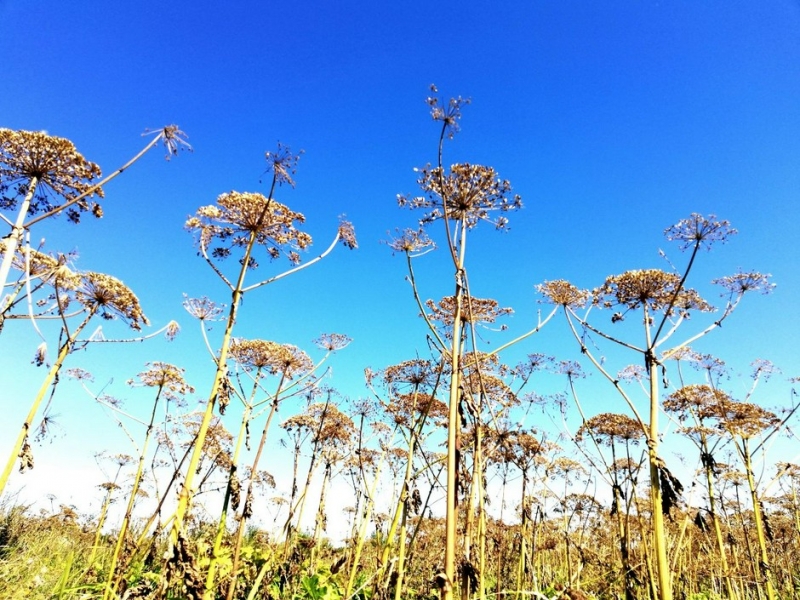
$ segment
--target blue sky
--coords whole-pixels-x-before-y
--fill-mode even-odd
[[[72,226],[62,219],[38,226],[32,239],[46,238],[50,252],[78,249],[78,268],[107,272],[124,280],[138,295],[154,326],[178,318],[185,332],[175,342],[91,349],[70,359],[125,396],[124,381],[141,371],[146,360],[163,360],[183,366],[202,397],[213,375],[200,347],[197,326],[181,308],[182,293],[227,301],[224,288],[197,255],[190,235],[181,229],[188,215],[228,190],[267,192],[263,154],[279,141],[304,151],[294,189],[281,188],[276,198],[304,214],[317,251],[327,246],[343,213],[354,223],[361,248],[352,253],[340,248],[321,264],[246,297],[238,333],[311,348],[310,340],[327,330],[347,333],[355,341],[333,361],[334,385],[353,398],[364,394],[362,368],[381,368],[425,352],[424,331],[405,280],[405,261],[382,244],[397,227],[414,226],[416,215],[396,208],[395,194],[416,192],[413,168],[435,160],[438,130],[423,101],[434,82],[443,96],[470,96],[459,135],[446,145],[445,161],[491,164],[521,195],[526,208],[512,215],[508,234],[478,228],[470,242],[468,265],[473,293],[515,308],[507,332],[489,336],[495,346],[529,328],[539,307],[533,286],[546,279],[567,278],[583,288],[599,285],[607,275],[637,268],[668,268],[656,251],[662,247],[678,267],[687,259],[663,239],[662,230],[692,212],[716,213],[741,231],[728,244],[703,255],[690,284],[705,291],[709,280],[740,268],[771,273],[778,287],[772,296],[746,298],[738,313],[698,349],[719,354],[739,373],[755,358],[771,359],[789,376],[799,375],[796,308],[800,299],[796,229],[800,220],[800,4],[788,1],[744,2],[439,2],[232,2],[225,5],[184,1],[123,3],[0,0],[0,127],[46,131],[72,140],[83,155],[110,173],[146,143],[141,131],[174,123],[187,133],[194,150],[166,162],[158,149],[106,188],[105,218]],[[0,392],[5,414],[1,440],[16,430],[32,394],[44,373],[28,364],[38,341],[27,324],[8,322],[0,340],[0,353],[18,376]],[[109,426],[86,399],[67,392],[59,399],[63,433],[41,456],[89,456],[82,430],[100,436]],[[452,294],[452,275],[441,252],[418,262],[423,298]],[[565,359],[578,357],[563,322],[556,322],[538,339],[528,341],[515,352],[546,352]],[[36,471],[14,484],[35,486]],[[263,261],[265,277],[282,268]],[[604,387],[593,393],[612,398]]]

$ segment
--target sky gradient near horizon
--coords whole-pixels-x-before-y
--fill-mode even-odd
[[[280,188],[276,199],[305,214],[315,246],[306,259],[327,246],[343,213],[355,226],[360,248],[352,253],[340,247],[318,265],[245,297],[239,333],[312,349],[310,341],[322,332],[341,331],[355,340],[333,360],[333,385],[352,398],[364,395],[363,368],[379,369],[426,352],[424,328],[405,279],[405,262],[383,243],[399,228],[414,226],[419,216],[396,207],[397,193],[416,193],[414,168],[436,160],[437,128],[423,102],[434,82],[443,97],[469,97],[458,135],[445,145],[445,163],[468,162],[493,165],[523,198],[524,210],[510,214],[510,231],[502,233],[480,226],[470,240],[468,261],[472,293],[514,308],[506,332],[486,334],[496,346],[531,327],[540,308],[533,285],[560,277],[591,289],[611,274],[638,268],[670,268],[657,253],[661,247],[678,268],[687,260],[661,232],[692,212],[719,215],[740,231],[727,244],[703,255],[689,283],[721,303],[708,281],[739,269],[771,273],[777,286],[773,295],[746,297],[740,310],[699,348],[730,362],[734,390],[743,386],[738,377],[756,357],[772,360],[787,377],[800,375],[797,308],[800,298],[797,233],[800,216],[800,4],[792,1],[740,2],[460,2],[233,2],[223,6],[185,1],[124,3],[0,0],[0,128],[36,130],[71,139],[84,156],[111,173],[148,141],[140,133],[176,123],[194,148],[166,162],[159,148],[107,186],[103,218],[72,225],[61,219],[36,227],[32,240],[46,239],[46,252],[78,251],[77,268],[111,273],[132,287],[155,328],[177,318],[184,331],[174,342],[87,349],[67,365],[87,368],[115,394],[128,395],[124,383],[153,359],[181,365],[202,399],[212,375],[196,325],[181,307],[184,294],[228,302],[226,291],[201,259],[183,223],[197,209],[229,190],[268,192],[263,154],[281,141],[302,154],[294,188]],[[27,485],[34,495],[71,473],[69,462],[91,463],[85,432],[99,440],[119,434],[88,399],[74,391],[58,398],[61,434],[41,448],[41,468],[11,481],[14,490]],[[44,373],[29,364],[39,340],[26,323],[7,322],[0,338],[4,382],[19,374],[1,393],[0,451],[9,444]],[[452,275],[441,251],[418,261],[423,298],[452,294]],[[518,350],[577,359],[576,347],[562,321]],[[259,273],[275,274],[285,265],[264,261]],[[612,400],[611,389],[593,392]]]

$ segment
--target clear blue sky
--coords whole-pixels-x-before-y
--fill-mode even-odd
[[[663,247],[679,267],[685,260],[660,232],[691,212],[716,213],[741,231],[726,245],[704,255],[691,284],[704,290],[709,280],[740,268],[771,272],[778,286],[773,296],[746,298],[740,311],[700,349],[716,353],[741,372],[755,358],[771,359],[789,376],[800,375],[797,308],[799,301],[797,230],[800,219],[800,4],[787,0],[756,2],[415,2],[233,2],[225,4],[186,1],[122,3],[0,0],[0,127],[45,131],[71,139],[84,155],[110,173],[145,144],[141,131],[174,123],[187,133],[195,151],[166,162],[159,149],[106,188],[105,218],[72,226],[63,219],[35,228],[33,238],[47,237],[47,251],[79,250],[78,268],[107,272],[124,280],[138,295],[154,326],[178,318],[185,332],[175,342],[89,349],[68,364],[89,369],[120,396],[130,395],[123,384],[150,359],[183,365],[201,397],[212,377],[194,323],[181,307],[182,293],[227,301],[225,289],[197,255],[190,235],[181,229],[187,216],[228,190],[267,192],[263,154],[279,141],[304,152],[294,190],[282,188],[276,198],[305,214],[317,251],[326,247],[343,212],[355,225],[360,247],[355,253],[339,248],[322,264],[246,297],[238,333],[311,348],[310,340],[326,330],[347,333],[355,342],[335,359],[333,384],[352,398],[363,394],[362,368],[381,368],[425,352],[424,331],[405,280],[405,261],[380,243],[397,227],[414,226],[416,215],[396,208],[395,194],[416,192],[413,168],[435,160],[438,131],[423,101],[432,82],[444,96],[470,96],[459,135],[446,146],[445,161],[492,164],[523,198],[525,209],[511,215],[511,232],[477,231],[467,259],[473,293],[515,308],[506,333],[489,336],[496,345],[528,328],[538,308],[533,285],[547,279],[566,278],[583,287],[598,286],[607,275],[637,268],[669,268],[656,254]],[[3,368],[1,441],[16,431],[44,371],[28,365],[38,341],[26,323],[12,322],[0,338]],[[84,396],[66,392],[57,399],[64,434],[41,452],[42,474],[46,457],[89,455],[82,430],[101,437],[108,424]],[[436,299],[452,292],[451,273],[441,252],[419,262],[422,296]],[[518,350],[578,358],[562,322]],[[13,484],[35,486],[36,471]],[[263,261],[264,275],[280,269]]]

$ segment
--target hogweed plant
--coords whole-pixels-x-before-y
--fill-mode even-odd
[[[459,475],[460,411],[464,410],[463,375],[464,363],[470,363],[467,341],[472,333],[472,344],[476,344],[474,325],[482,320],[493,320],[504,312],[494,300],[481,301],[471,296],[466,267],[467,234],[481,222],[489,223],[499,230],[508,229],[507,213],[522,208],[520,195],[513,194],[509,181],[500,178],[492,167],[465,163],[444,167],[443,154],[444,141],[458,132],[462,109],[469,101],[459,97],[446,102],[431,96],[427,101],[433,119],[440,124],[437,164],[418,169],[418,184],[423,193],[419,196],[398,195],[398,206],[423,211],[418,230],[407,230],[390,242],[391,249],[406,254],[410,281],[416,302],[430,330],[433,344],[448,365],[448,411],[445,557],[443,570],[437,579],[441,597],[448,600],[453,597],[455,582],[458,545],[458,530],[457,497],[460,484]],[[438,304],[423,303],[417,289],[412,260],[432,250],[433,244],[425,231],[441,221],[446,241],[446,252],[454,270],[454,294]],[[462,570],[461,593],[466,598],[470,592],[469,568]],[[540,322],[533,330],[519,337],[513,343],[538,331],[544,323]],[[479,371],[482,367],[475,358],[471,365]],[[444,320],[446,324],[442,330],[435,324]],[[496,354],[510,344],[505,344],[492,353]],[[472,558],[465,556],[462,562],[469,563]],[[468,541],[463,552],[470,553]],[[432,86],[432,94],[438,94],[436,87]]]
[[[653,546],[656,560],[657,596],[660,600],[672,600],[672,585],[664,520],[664,503],[663,484],[671,479],[659,454],[659,413],[660,407],[659,370],[666,381],[667,372],[666,359],[719,326],[733,311],[747,291],[769,292],[773,287],[766,274],[742,272],[713,281],[726,289],[727,300],[721,315],[702,330],[667,350],[661,348],[688,319],[692,312],[711,313],[714,308],[694,290],[685,285],[700,250],[725,241],[736,232],[727,221],[717,220],[715,216],[704,217],[696,213],[665,230],[666,239],[678,242],[681,250],[690,250],[690,257],[683,273],[667,272],[657,269],[634,270],[608,277],[603,284],[590,293],[562,280],[545,282],[538,287],[549,302],[562,307],[564,314],[581,351],[622,396],[645,432],[648,449]],[[638,354],[641,358],[649,405],[649,419],[644,419],[620,384],[620,380],[608,372],[590,348],[595,339],[607,341]],[[589,319],[592,308],[614,310],[611,320],[612,324],[618,323],[639,312],[643,330],[643,343],[629,342],[592,324]],[[592,306],[582,315],[577,314],[589,301]]]
[[[219,351],[213,356],[215,374],[182,485],[171,530],[170,538],[173,549],[173,560],[179,557],[181,550],[176,547],[181,537],[185,519],[194,493],[194,474],[202,455],[204,442],[216,408],[227,395],[228,369],[227,364],[234,326],[244,294],[271,283],[311,265],[328,255],[339,241],[351,249],[357,246],[352,224],[342,221],[331,245],[318,256],[302,265],[300,253],[311,245],[312,237],[298,227],[306,221],[304,215],[291,209],[274,199],[273,194],[283,183],[294,187],[294,175],[299,157],[291,153],[288,148],[279,145],[277,152],[266,152],[268,172],[272,175],[267,196],[257,193],[232,191],[219,196],[216,204],[199,208],[196,215],[187,219],[186,228],[197,235],[200,254],[232,294]],[[284,255],[293,267],[275,276],[246,285],[247,274],[258,268],[257,250],[264,250],[268,259],[275,260]],[[239,266],[230,278],[215,262],[237,255]],[[204,597],[211,598],[213,582],[206,581]]]
[[[153,362],[148,365],[149,368],[138,375],[138,381],[132,384],[142,386],[156,388],[156,393],[149,419],[146,425],[145,437],[139,452],[136,471],[115,546],[107,568],[107,578],[103,599],[114,597],[125,569],[123,550],[127,541],[128,531],[137,497],[144,473],[145,462],[149,443],[154,432],[154,427],[159,403],[162,397],[166,400],[178,400],[188,393],[193,393],[194,389],[187,384],[183,376],[183,369],[164,362]],[[120,575],[116,573],[120,566]]]
[[[137,331],[149,323],[141,308],[138,298],[124,283],[112,276],[94,272],[79,273],[66,268],[58,268],[49,282],[54,290],[55,315],[61,322],[60,344],[57,356],[51,365],[31,405],[0,478],[0,495],[5,488],[14,465],[19,457],[21,471],[33,466],[33,457],[29,439],[32,424],[49,389],[56,382],[60,371],[69,354],[79,347],[92,343],[94,339],[81,340],[80,336],[92,320],[98,316],[106,320],[119,318]],[[136,339],[141,340],[164,331],[170,333],[172,325],[168,325],[158,332]],[[40,359],[35,359],[38,364],[44,364],[44,356]],[[73,327],[72,320],[79,321]]]
[[[42,132],[18,131],[0,128],[0,210],[18,210],[13,220],[0,213],[0,219],[11,227],[11,232],[0,241],[0,253],[4,254],[0,268],[0,315],[23,286],[19,286],[7,297],[5,291],[14,257],[22,242],[24,233],[29,232],[32,226],[48,218],[64,212],[70,222],[78,223],[83,213],[88,212],[100,219],[104,211],[95,199],[104,197],[104,186],[135,163],[160,141],[167,147],[167,158],[178,153],[179,148],[191,148],[184,140],[185,134],[173,124],[155,132],[152,140],[138,153],[121,167],[101,180],[101,170],[98,165],[85,159],[68,139],[48,135]]]

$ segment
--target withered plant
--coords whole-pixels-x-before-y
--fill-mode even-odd
[[[298,228],[306,221],[304,215],[275,200],[273,193],[283,184],[294,186],[294,178],[298,156],[291,153],[288,148],[279,145],[277,152],[266,152],[267,167],[272,176],[268,194],[235,191],[219,195],[216,204],[199,208],[195,216],[187,219],[186,228],[197,235],[200,254],[232,294],[218,353],[211,353],[215,367],[215,374],[182,485],[170,535],[174,558],[180,556],[180,549],[175,547],[181,537],[185,519],[195,492],[194,475],[202,456],[204,443],[215,409],[227,395],[228,369],[227,364],[234,327],[244,294],[274,282],[317,262],[329,254],[339,241],[351,249],[356,247],[354,231],[349,222],[342,221],[331,245],[318,256],[302,264],[300,253],[311,245],[311,236]],[[247,274],[259,267],[257,252],[260,248],[271,261],[285,256],[292,266],[289,271],[246,285]],[[236,255],[239,265],[230,279],[216,262]],[[206,580],[204,597],[208,599],[213,596],[214,582],[213,575]]]
[[[715,309],[693,289],[686,287],[686,283],[700,249],[725,241],[736,232],[727,221],[718,221],[715,216],[692,215],[665,230],[666,239],[678,242],[681,250],[692,250],[687,265],[681,273],[651,269],[635,270],[608,277],[603,284],[591,292],[583,290],[564,280],[548,281],[538,287],[549,303],[561,306],[570,328],[582,352],[621,395],[646,434],[650,480],[653,546],[656,560],[657,596],[660,600],[672,600],[672,586],[663,513],[671,506],[663,488],[666,483],[671,496],[671,476],[658,452],[659,438],[658,414],[660,409],[659,370],[666,380],[666,359],[719,326],[734,310],[745,293],[751,291],[770,292],[773,286],[766,275],[754,272],[741,272],[713,281],[725,288],[727,299],[722,314],[702,330],[667,350],[661,349],[692,313],[708,313]],[[620,379],[611,374],[591,348],[603,340],[634,352],[640,357],[649,405],[648,419],[643,418],[630,397],[620,384]],[[592,308],[614,310],[610,323],[617,324],[638,312],[643,327],[644,343],[630,342],[593,324],[589,319]],[[588,302],[591,307],[581,315],[577,314]]]

